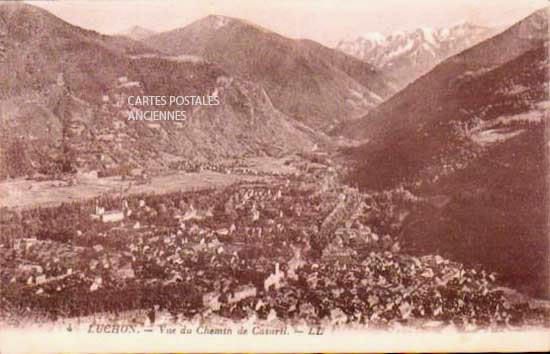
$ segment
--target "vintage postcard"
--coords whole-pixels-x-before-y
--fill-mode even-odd
[[[0,353],[75,352],[259,352],[550,351],[549,126],[549,3],[545,0],[277,0],[171,0],[53,1],[0,1]]]

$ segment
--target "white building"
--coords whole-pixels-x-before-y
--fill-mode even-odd
[[[121,210],[116,210],[105,211],[104,207],[99,207],[99,205],[96,205],[96,209],[95,214],[91,215],[92,220],[99,220],[105,223],[110,222],[115,222],[122,221],[126,215],[130,215],[131,211],[129,208],[126,200],[123,200]]]
[[[120,221],[124,219],[124,214],[122,211],[118,210],[112,210],[110,211],[104,212],[104,213],[101,217],[101,221],[105,223],[108,222],[115,222]]]

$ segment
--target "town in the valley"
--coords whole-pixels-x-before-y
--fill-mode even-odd
[[[495,328],[538,325],[544,321],[546,311],[499,284],[498,275],[477,267],[468,267],[436,255],[410,255],[402,249],[398,231],[404,226],[406,211],[411,205],[432,203],[415,196],[403,188],[376,194],[367,194],[340,183],[333,161],[326,154],[318,153],[266,160],[287,167],[278,174],[261,166],[256,168],[233,164],[195,163],[181,161],[169,176],[174,179],[179,176],[215,174],[241,179],[226,185],[165,191],[140,192],[139,187],[153,187],[156,176],[142,177],[143,171],[133,177],[109,177],[117,182],[110,189],[90,198],[63,200],[20,208],[2,208],[0,254],[2,293],[0,308],[4,324],[17,326],[27,323],[121,323],[130,325],[179,324],[195,321],[257,321],[261,323],[306,324],[330,326],[360,325],[375,328],[409,325],[430,328],[456,327],[460,329]],[[43,187],[60,190],[79,187],[61,180]]]

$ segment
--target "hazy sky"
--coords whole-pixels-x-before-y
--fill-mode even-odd
[[[466,20],[482,25],[503,26],[514,23],[537,9],[548,5],[547,0],[199,0],[89,0],[81,1],[65,0],[28,2],[46,9],[70,23],[86,28],[109,34],[120,32],[134,25],[138,25],[158,31],[168,30],[181,27],[210,14],[215,14],[243,18],[291,38],[309,38],[333,47],[340,39],[347,39],[372,31],[387,33],[397,30],[406,30],[422,27],[440,27]]]

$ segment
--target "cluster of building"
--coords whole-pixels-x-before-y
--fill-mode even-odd
[[[178,193],[113,200],[108,199],[87,203],[86,211],[93,205],[93,213],[78,212],[92,222],[88,230],[78,230],[72,239],[65,243],[48,240],[22,239],[11,245],[3,244],[0,248],[0,279],[6,286],[0,299],[24,314],[45,314],[51,318],[89,316],[106,312],[119,316],[132,314],[133,320],[155,322],[155,313],[170,313],[172,318],[187,319],[218,316],[234,319],[302,321],[332,325],[356,323],[377,327],[403,323],[424,326],[456,326],[462,328],[523,325],[527,321],[537,323],[544,320],[544,313],[509,302],[496,287],[495,276],[476,269],[470,269],[436,256],[418,258],[402,254],[398,242],[388,235],[378,233],[365,222],[372,211],[372,198],[351,188],[328,185],[322,190],[306,183],[288,180],[277,183],[238,184],[224,189],[191,193],[186,197]]]
[[[186,160],[180,160],[174,161],[169,164],[169,168],[173,170],[178,170],[191,173],[195,173],[207,171],[228,174],[259,176],[284,177],[297,177],[294,175],[289,175],[288,173],[284,173],[272,171],[266,171],[244,165],[239,161],[227,161],[221,162],[203,161],[184,159]]]

